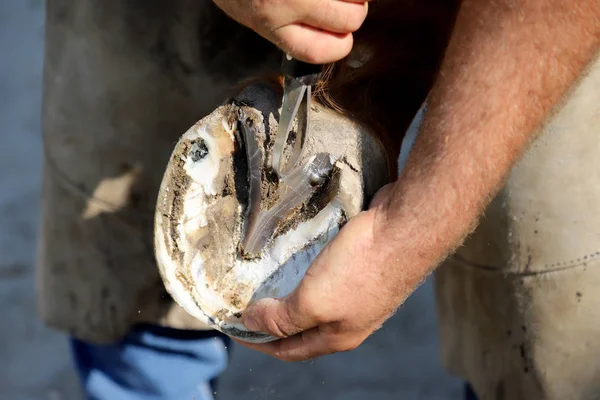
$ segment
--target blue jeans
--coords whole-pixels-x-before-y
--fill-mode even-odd
[[[187,331],[149,325],[136,326],[121,342],[110,345],[94,345],[72,338],[71,345],[75,364],[80,376],[85,397],[90,400],[179,400],[184,399],[213,400],[218,376],[225,370],[228,360],[228,350],[230,339],[216,331]]]
[[[206,400],[213,400],[218,376],[223,372],[227,365],[229,348],[231,340],[222,334],[212,331],[185,331],[154,326],[138,326],[120,342],[114,345],[94,345],[72,338],[71,343],[75,363],[79,373],[86,400],[179,400],[183,399]],[[465,384],[464,400],[478,400],[469,385]]]

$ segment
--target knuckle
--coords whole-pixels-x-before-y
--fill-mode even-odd
[[[332,319],[330,315],[329,310],[320,303],[318,297],[313,297],[305,296],[300,299],[299,303],[301,306],[300,310],[299,310],[301,314],[308,316],[308,318],[316,323],[316,325],[323,325],[329,323]]]
[[[338,334],[329,334],[324,338],[324,343],[328,349],[334,352],[345,352],[354,350],[359,347],[362,341],[351,338],[345,338]]]
[[[329,323],[333,320],[329,314],[327,310],[318,308],[313,310],[311,314],[312,319],[316,322],[317,325],[324,325]]]
[[[291,335],[289,332],[292,331],[287,324],[282,321],[276,318],[272,318],[267,321],[267,330],[274,336],[281,338],[285,338]]]
[[[294,335],[300,331],[296,324],[293,321],[287,308],[288,307],[278,307],[275,315],[267,320],[267,329],[275,336],[281,338],[285,338]]]

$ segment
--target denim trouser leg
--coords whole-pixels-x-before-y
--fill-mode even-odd
[[[183,399],[212,400],[216,387],[216,380],[227,366],[229,339],[223,335],[214,331],[186,331],[147,325],[136,327],[119,343],[112,345],[94,345],[72,338],[71,343],[75,361],[81,380],[86,399],[95,400],[179,400]]]

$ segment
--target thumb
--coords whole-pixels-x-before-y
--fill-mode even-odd
[[[308,313],[302,311],[298,304],[297,291],[284,298],[278,299],[268,298],[260,300],[247,308],[244,312],[241,320],[248,330],[264,332],[279,338],[285,338],[299,333],[303,331],[317,326],[317,321],[313,318],[309,317]]]

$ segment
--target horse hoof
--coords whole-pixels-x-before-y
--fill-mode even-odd
[[[375,191],[389,181],[388,155],[373,135],[347,118],[320,105],[313,105],[308,133],[301,153],[293,154],[293,142],[284,154],[284,161],[298,156],[298,164],[280,177],[273,171],[271,152],[277,128],[279,95],[267,86],[253,85],[197,123],[182,136],[175,147],[165,172],[159,193],[155,216],[155,254],[165,287],[177,303],[193,316],[221,332],[240,340],[258,343],[277,339],[264,333],[248,331],[241,322],[241,316],[248,305],[260,299],[284,297],[294,290],[315,257],[337,233],[344,223],[362,210]]]

